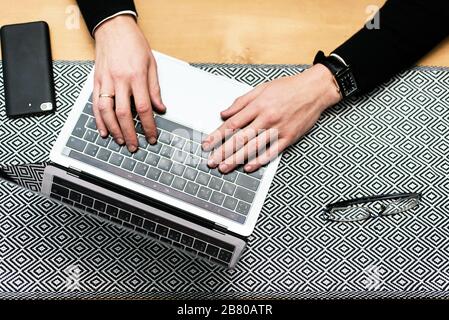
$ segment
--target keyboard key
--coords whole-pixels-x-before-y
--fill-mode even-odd
[[[203,158],[204,159],[208,159],[210,154],[210,151],[203,151],[201,147],[197,149],[196,155],[197,155]]]
[[[66,198],[69,196],[69,189],[66,188],[62,186],[55,184],[53,184],[51,190],[51,192],[57,194],[59,196]]]
[[[124,210],[119,210],[118,218],[123,221],[129,222],[128,221],[130,220],[131,215],[132,214]]]
[[[159,178],[161,174],[161,170],[160,170],[156,168],[152,167],[148,170],[147,177],[155,181],[157,181]]]
[[[111,216],[116,217],[118,214],[118,210],[117,208],[110,205],[107,205],[106,209],[106,213]]]
[[[141,134],[139,135],[144,135],[145,133],[142,125],[140,121],[138,122],[137,122],[135,127],[136,131],[136,133]]]
[[[228,173],[224,175],[223,174],[223,179],[224,179],[230,182],[235,182],[236,179],[238,174],[236,171],[231,171],[233,172]]]
[[[67,145],[69,148],[76,150],[82,153],[87,144],[86,142],[74,137],[70,137],[68,140]]]
[[[235,185],[228,182],[225,182],[221,190],[224,193],[228,195],[233,195],[236,188],[236,186]]]
[[[162,174],[159,181],[164,184],[170,186],[174,178],[174,175],[171,174],[166,172],[162,172]]]
[[[265,171],[264,167],[259,169],[253,172],[249,173],[246,173],[249,175],[257,179],[261,180]]]
[[[243,200],[249,203],[252,203],[253,199],[254,199],[255,193],[241,187],[237,187],[237,188],[234,195],[237,198],[241,200]]]
[[[196,180],[196,182],[205,186],[207,186],[209,182],[210,178],[210,176],[206,174],[200,172],[197,177]]]
[[[166,243],[170,245],[172,244],[172,241],[164,237],[162,237],[161,236],[160,241]]]
[[[183,163],[187,156],[187,153],[184,152],[180,150],[176,150],[174,154],[172,159],[175,161],[182,163]]]
[[[201,161],[199,165],[198,164],[198,169],[202,171],[207,173],[208,171],[209,173],[209,169],[210,169],[207,164],[207,161],[203,161],[205,160]]]
[[[165,144],[170,144],[173,138],[173,135],[167,132],[163,131],[159,136],[159,141]]]
[[[166,227],[161,225],[157,225],[156,229],[156,233],[162,236],[166,237],[168,232],[168,228]]]
[[[185,166],[182,166],[184,165],[178,163],[174,163],[172,167],[170,172],[176,175],[181,176],[182,176],[183,172],[184,172]]]
[[[177,189],[182,191],[184,188],[187,182],[186,180],[179,177],[175,177],[175,178],[172,185],[173,188]]]
[[[184,191],[189,194],[195,196],[197,194],[199,187],[199,185],[189,181],[186,186]]]
[[[159,160],[158,168],[159,168],[165,171],[169,171],[172,165],[173,164],[171,160],[163,158],[161,158],[160,162]]]
[[[109,163],[114,164],[112,165],[120,166],[122,164],[124,157],[121,155],[114,153],[113,153],[110,158]]]
[[[94,198],[93,200],[92,198],[85,195],[83,195],[81,202],[81,203],[87,207],[92,207],[94,202]]]
[[[156,154],[160,154],[159,153],[162,147],[162,144],[161,143],[157,143],[153,145],[149,144],[148,143],[147,150],[149,151]]]
[[[78,204],[81,200],[81,194],[73,190],[70,191],[69,199],[73,200],[74,202],[78,202]]]
[[[74,206],[73,200],[72,202],[71,200],[64,198],[62,198],[62,202],[63,202],[71,206]]]
[[[105,203],[98,200],[95,200],[94,205],[94,209],[99,210],[97,211],[105,212],[106,208],[106,204]]]
[[[244,215],[247,215],[250,209],[250,205],[248,203],[241,201],[239,201],[239,202],[236,209],[237,212]]]
[[[111,143],[110,141],[108,148],[109,149],[115,152],[119,152],[119,151],[121,148],[121,146],[116,143],[115,140],[111,139]]]
[[[191,141],[187,141],[185,145],[184,146],[183,150],[188,153],[191,154],[195,154],[199,145]]]
[[[184,234],[183,236],[182,234],[181,243],[184,245],[190,247],[192,246],[194,238],[193,240],[193,238],[189,236]]]
[[[84,139],[90,142],[95,142],[98,136],[99,135],[95,132],[91,130],[87,130],[84,136]]]
[[[90,103],[86,103],[85,108],[84,106],[83,112],[91,116],[95,115],[93,113],[92,104]]]
[[[213,168],[215,169],[210,169],[210,173],[209,171],[210,174],[215,176],[218,177],[222,177],[222,175],[218,169],[219,168]]]
[[[215,191],[214,191],[211,197],[210,201],[213,203],[221,206],[222,202],[223,203],[225,196],[225,195],[219,192]]]
[[[148,145],[148,143],[145,136],[140,135],[139,134],[138,139],[139,148],[146,149]]]
[[[219,191],[221,188],[223,184],[223,181],[220,179],[216,177],[212,177],[208,186],[213,189]]]
[[[145,219],[143,226],[143,228],[151,232],[154,232],[155,230],[156,224],[153,222],[146,220]]]
[[[187,167],[185,170],[184,174],[184,178],[189,179],[187,180],[195,181],[196,177],[198,173],[197,171],[191,168]]]
[[[185,164],[193,168],[196,168],[200,162],[200,158],[197,157],[192,155],[189,155],[186,157]]]
[[[208,244],[206,249],[206,253],[211,256],[216,257],[217,257],[217,256],[219,252],[219,248],[213,245],[209,244]]]
[[[184,250],[185,247],[182,245],[176,242],[173,242],[173,246],[182,250]]]
[[[195,240],[193,246],[193,248],[201,252],[204,252],[206,248],[207,244],[204,242],[200,240],[196,239]]]
[[[186,140],[180,137],[176,136],[172,139],[171,145],[175,147],[175,148],[182,149],[186,141]]]
[[[148,152],[142,149],[138,149],[133,155],[133,157],[135,160],[143,162],[145,159],[148,153]]]
[[[84,135],[86,130],[85,125],[88,120],[89,117],[87,115],[83,114],[81,114],[71,134],[79,138],[83,138]]]
[[[143,176],[145,176],[148,170],[149,166],[140,162],[136,164],[134,171],[137,174]]]
[[[103,138],[99,135],[96,141],[96,144],[102,147],[107,147],[111,139],[109,136],[105,138]]]
[[[84,151],[84,153],[90,156],[94,157],[96,156],[99,149],[100,148],[96,145],[91,144],[89,143]]]
[[[181,233],[177,231],[173,230],[170,230],[168,236],[168,238],[174,241],[179,242],[181,237]]]
[[[95,119],[96,118],[90,117],[86,124],[86,127],[89,128],[93,130],[97,130],[97,128]]]
[[[109,159],[112,153],[112,152],[106,149],[101,148],[97,154],[97,158],[99,159],[107,162]]]
[[[202,199],[206,200],[210,200],[209,199],[212,193],[212,190],[205,187],[201,187],[199,190],[198,194],[197,196]]]
[[[219,259],[228,263],[230,262],[232,257],[232,253],[228,251],[221,249],[219,254],[218,257]]]
[[[236,206],[237,206],[238,200],[234,198],[227,196],[223,204],[224,207],[231,210],[235,210]]]
[[[153,166],[157,166],[158,162],[159,162],[160,158],[158,155],[151,153],[149,153],[146,158],[145,163],[146,163]]]
[[[126,170],[133,171],[136,164],[136,161],[132,159],[126,158],[125,158],[121,166],[122,168]]]
[[[141,227],[143,222],[143,218],[140,217],[136,215],[132,215],[130,223],[138,227]]]
[[[162,156],[170,159],[172,156],[174,152],[174,149],[172,147],[168,146],[163,146],[160,152],[160,156],[161,154]]]
[[[236,184],[240,185],[251,190],[256,191],[257,191],[260,181],[244,174],[239,174],[237,180],[236,179]]]
[[[132,155],[132,154],[128,149],[126,145],[122,147],[120,153],[125,156],[127,157],[131,157]]]

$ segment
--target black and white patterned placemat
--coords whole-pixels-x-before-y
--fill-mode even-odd
[[[51,201],[4,181],[0,182],[0,295],[9,297],[28,296],[59,296],[220,297],[300,297],[448,296],[449,286],[449,92],[449,70],[441,68],[415,68],[403,73],[368,96],[345,102],[326,112],[310,134],[285,152],[248,248],[235,270],[226,270],[189,257],[155,242],[78,212],[65,209]],[[54,115],[35,118],[10,120],[5,117],[2,82],[0,85],[0,163],[10,175],[30,176],[22,184],[33,189],[33,179],[41,173],[42,165],[25,165],[47,161],[50,149],[92,65],[88,62],[55,62],[58,112]],[[391,217],[350,224],[325,223],[318,218],[322,205],[340,199],[358,196],[403,191],[418,191],[424,194],[423,204],[415,211]],[[203,65],[199,68],[254,85],[268,80],[302,71],[300,66]]]

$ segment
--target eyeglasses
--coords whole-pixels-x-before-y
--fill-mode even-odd
[[[326,206],[323,210],[321,217],[325,220],[339,222],[352,222],[364,220],[370,218],[392,215],[401,213],[418,207],[422,196],[420,193],[404,193],[400,194],[389,194],[377,196],[360,198],[333,203]]]

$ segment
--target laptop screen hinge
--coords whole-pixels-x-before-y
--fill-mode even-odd
[[[67,170],[67,172],[69,175],[79,178],[82,172],[82,171],[74,167],[70,166],[69,167]]]
[[[226,234],[228,230],[227,227],[224,226],[220,224],[216,223],[214,223],[214,227],[213,230],[223,234]]]

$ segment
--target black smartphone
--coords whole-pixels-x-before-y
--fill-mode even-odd
[[[0,31],[2,56],[3,62],[3,77],[5,93],[6,112],[9,117],[17,117],[35,114],[40,114],[54,111],[56,105],[55,99],[51,51],[50,43],[49,28],[45,21],[34,22],[8,25],[3,26]]]

